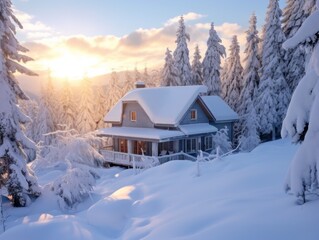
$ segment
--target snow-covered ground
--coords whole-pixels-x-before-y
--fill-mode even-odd
[[[262,144],[251,153],[243,153],[230,156],[219,161],[200,163],[200,176],[197,176],[196,163],[187,161],[173,161],[136,174],[132,169],[126,170],[118,168],[103,169],[97,170],[102,177],[98,181],[91,198],[82,203],[73,212],[62,212],[58,207],[55,195],[48,188],[48,184],[58,177],[63,174],[63,170],[45,171],[38,174],[39,180],[44,189],[44,193],[30,207],[22,208],[12,208],[5,210],[7,231],[0,235],[0,239],[10,240],[29,239],[77,239],[161,239],[215,239],[245,239],[264,240],[275,239],[298,239],[312,240],[319,239],[319,230],[318,226],[319,218],[319,200],[314,200],[302,205],[295,205],[295,197],[284,194],[283,184],[289,164],[296,150],[295,146],[284,140]]]

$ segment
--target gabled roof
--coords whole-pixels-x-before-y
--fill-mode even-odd
[[[122,121],[123,103],[128,102],[135,101],[139,103],[146,113],[152,122],[156,125],[170,125],[177,126],[181,119],[189,108],[199,95],[201,93],[207,93],[207,87],[200,85],[194,86],[180,86],[168,87],[146,88],[135,89],[129,92],[122,98],[119,101],[107,114],[104,119],[105,122],[119,123]]]
[[[227,121],[238,120],[239,118],[237,113],[223,100],[220,97],[216,96],[201,96],[201,98],[208,109],[213,116],[216,121]]]

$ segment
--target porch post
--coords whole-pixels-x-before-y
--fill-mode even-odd
[[[131,140],[127,140],[127,144],[128,152],[129,154],[133,153],[133,141]]]
[[[158,142],[152,142],[152,156],[158,156]]]
[[[198,148],[197,146],[198,149],[196,150],[202,150],[201,137],[198,137]]]
[[[179,140],[177,140],[173,142],[173,149],[175,153],[180,152],[179,145]]]

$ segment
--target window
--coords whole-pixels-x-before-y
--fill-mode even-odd
[[[192,109],[190,113],[191,113],[191,120],[197,120],[197,110],[196,109]]]
[[[131,121],[135,122],[137,118],[137,115],[135,111],[132,111],[131,114]]]
[[[213,148],[213,145],[212,136],[208,136],[206,137],[205,138],[205,150],[209,150]]]
[[[193,139],[188,139],[186,140],[186,144],[185,148],[187,153],[191,153],[196,152],[196,138],[191,138]]]

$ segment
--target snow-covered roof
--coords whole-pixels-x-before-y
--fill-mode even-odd
[[[146,88],[135,89],[127,93],[107,114],[104,119],[104,121],[109,122],[121,122],[123,106],[123,102],[135,101],[139,103],[146,113],[152,122],[156,125],[172,125],[176,126],[190,106],[195,101],[199,94],[207,92],[207,87],[200,85],[194,86],[180,86],[168,87]]]
[[[167,139],[175,137],[180,137],[185,135],[183,132],[175,130],[167,130],[152,128],[145,128],[125,127],[113,127],[109,128],[99,129],[97,132],[98,135],[107,136],[124,137],[144,139],[153,140],[158,140],[158,141]]]
[[[203,96],[201,97],[204,103],[215,119],[217,121],[225,121],[238,120],[238,114],[232,110],[230,106],[218,96]]]
[[[181,131],[187,135],[191,135],[207,133],[212,133],[217,131],[217,128],[207,123],[201,123],[197,124],[194,124],[180,125],[179,128]]]

